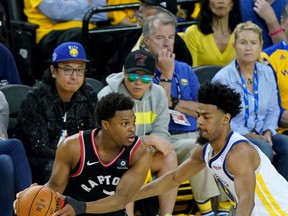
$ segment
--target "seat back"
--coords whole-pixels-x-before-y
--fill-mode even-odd
[[[194,71],[197,76],[200,83],[201,84],[205,82],[206,81],[211,81],[214,76],[222,67],[223,66],[213,65],[205,65],[201,66],[198,66],[193,68]]]
[[[8,24],[11,36],[11,43],[10,47],[12,52],[15,57],[15,60],[18,67],[22,82],[27,84],[29,83],[29,79],[34,78],[39,71],[36,72],[37,56],[40,56],[36,49],[37,48],[36,43],[36,30],[38,26],[27,22],[27,18],[24,12],[24,0],[1,0],[3,4],[6,11],[9,23]],[[27,78],[28,82],[25,80],[28,75],[30,78]]]
[[[22,102],[26,96],[32,89],[32,87],[24,85],[18,84],[11,84],[7,85],[0,87],[0,91],[4,92],[2,93],[4,94],[9,106],[9,118],[8,133],[8,137],[11,137],[14,131],[15,126],[16,126],[18,115]]]
[[[100,91],[105,85],[101,82],[100,81],[93,78],[90,78],[86,77],[85,79],[85,83],[86,82],[90,85],[91,85],[95,92],[98,94]]]
[[[24,1],[22,0],[2,0],[2,1],[4,5],[7,10],[9,17],[9,19],[13,20],[22,21],[26,21],[27,19],[23,11],[24,5]]]

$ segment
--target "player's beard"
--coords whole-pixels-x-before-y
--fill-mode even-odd
[[[201,136],[201,135],[197,138],[196,143],[197,143],[201,145],[204,145],[210,141],[208,139]]]

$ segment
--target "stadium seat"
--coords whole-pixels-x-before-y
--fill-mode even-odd
[[[26,96],[32,89],[32,87],[30,86],[18,84],[11,84],[7,85],[0,87],[0,91],[2,91],[5,96],[9,106],[9,118],[8,133],[8,137],[11,137],[13,134],[15,126],[16,126],[18,114],[21,106],[22,102]]]
[[[194,71],[197,76],[200,83],[201,84],[205,82],[206,81],[211,81],[214,76],[222,67],[223,66],[211,65],[204,65],[202,66],[198,66],[193,68]]]
[[[100,91],[105,85],[101,82],[100,81],[93,78],[90,78],[86,77],[85,79],[85,83],[86,82],[93,87],[94,91],[98,94]]]
[[[17,53],[22,56],[26,63],[27,63],[29,76],[34,78],[35,74],[37,58],[36,34],[36,30],[38,26],[27,22],[27,19],[23,11],[24,5],[24,0],[2,0],[2,3],[7,13],[8,19],[9,20],[8,25],[11,35],[11,46],[13,53]]]

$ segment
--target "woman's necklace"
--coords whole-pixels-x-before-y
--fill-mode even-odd
[[[253,84],[253,80],[252,79],[248,77],[247,80],[246,80],[248,85],[252,85]]]
[[[245,79],[247,85],[252,85],[253,83],[253,78],[252,78],[247,75],[243,75]]]

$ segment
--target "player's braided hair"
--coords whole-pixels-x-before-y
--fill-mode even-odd
[[[242,109],[241,104],[241,98],[240,94],[226,85],[222,84],[219,82],[212,83],[208,82],[205,82],[200,88],[198,92],[198,100],[200,103],[209,104],[215,105],[225,113],[229,113],[231,116],[231,118],[235,117],[240,111]]]
[[[116,111],[127,110],[132,110],[134,105],[134,102],[128,97],[123,94],[117,93],[110,93],[102,98],[98,103],[95,112],[96,118],[99,126],[101,126],[101,121],[104,120],[108,120],[114,117]]]

